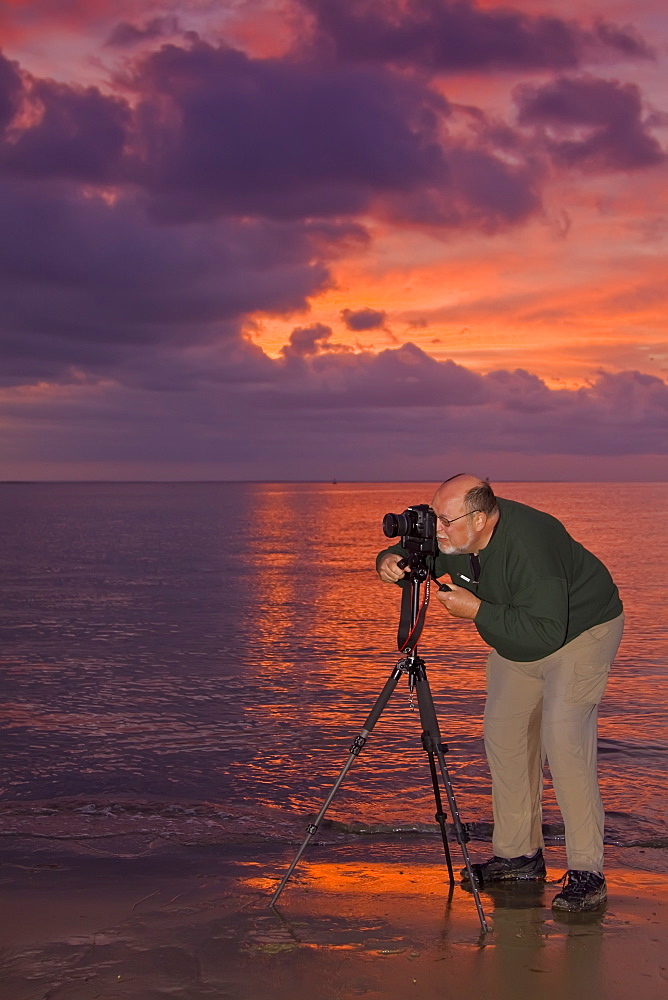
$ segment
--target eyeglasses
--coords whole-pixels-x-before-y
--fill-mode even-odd
[[[480,512],[479,509],[475,509],[457,517],[453,519],[449,519],[441,515],[437,515],[437,519],[445,528],[449,528],[454,521],[458,520],[464,517],[468,516],[473,513]]]

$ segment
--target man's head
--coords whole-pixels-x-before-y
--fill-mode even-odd
[[[439,549],[446,554],[474,553],[485,547],[491,538],[499,513],[495,497],[489,483],[469,474],[458,474],[443,482],[434,495],[432,506],[438,518],[437,535]]]

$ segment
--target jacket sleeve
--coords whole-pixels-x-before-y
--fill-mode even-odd
[[[508,659],[523,661],[537,660],[553,653],[564,644],[568,625],[568,593],[566,580],[558,577],[547,577],[515,594],[511,604],[499,604],[482,601],[475,618],[475,625],[483,640]]]
[[[399,555],[402,557],[407,557],[408,553],[401,545],[395,544],[379,552],[376,558],[376,571],[378,568],[379,564],[383,557],[390,553],[394,553]]]

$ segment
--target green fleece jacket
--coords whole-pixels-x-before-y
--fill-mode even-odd
[[[569,535],[563,525],[553,516],[514,501],[498,498],[500,517],[490,543],[479,552],[480,570],[478,582],[474,582],[470,555],[437,555],[436,576],[450,573],[454,583],[476,594],[482,602],[473,622],[482,639],[504,657],[518,661],[533,661],[549,655],[588,629],[611,620],[621,614],[622,606],[617,588],[603,563]],[[385,550],[405,554],[400,544]]]

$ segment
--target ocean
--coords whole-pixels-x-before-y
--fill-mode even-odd
[[[346,759],[351,744],[397,661],[398,589],[380,583],[373,569],[375,554],[388,543],[381,530],[383,514],[431,500],[435,483],[6,483],[0,485],[1,677],[0,832],[104,843],[105,838],[134,833],[190,844],[302,840],[307,818],[317,812]],[[606,841],[621,846],[667,846],[665,799],[667,744],[664,718],[668,653],[668,483],[511,483],[494,484],[498,494],[550,511],[609,567],[621,591],[627,626],[600,712],[599,751],[601,786],[607,813]],[[331,807],[316,839],[429,837],[438,835],[427,759],[421,746],[419,717],[402,680]],[[433,601],[420,643],[447,752],[446,758],[461,818],[479,840],[491,836],[490,782],[482,742],[485,647],[471,623],[452,619]],[[548,843],[563,842],[563,826],[548,779],[543,820]]]

